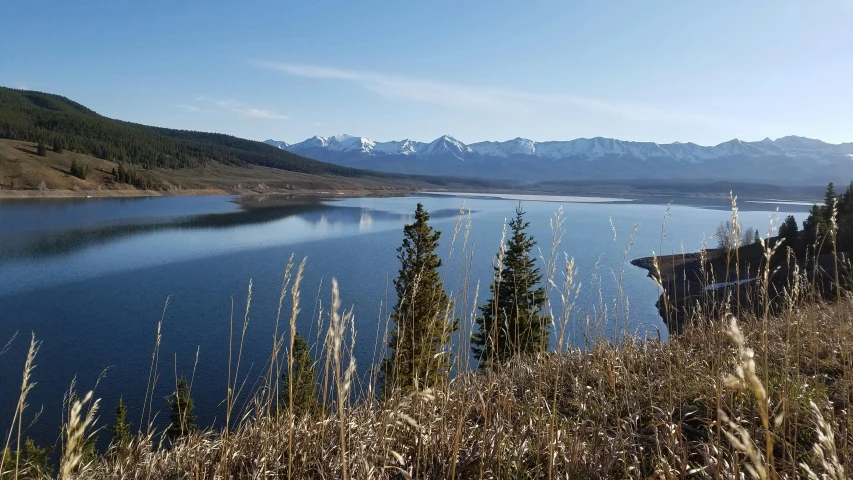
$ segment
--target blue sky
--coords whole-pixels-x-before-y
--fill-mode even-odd
[[[271,138],[293,142],[318,134],[350,133],[382,141],[410,138],[426,142],[447,133],[467,143],[524,137],[539,141],[601,136],[630,140],[714,144],[736,137],[748,140],[797,134],[836,143],[853,141],[853,2],[845,0],[806,1],[624,2],[590,1],[448,1],[408,2],[350,1],[254,2],[182,1],[108,2],[31,0],[4,5],[4,28],[0,61],[0,85],[63,94],[109,117],[167,127],[221,132],[258,140]]]

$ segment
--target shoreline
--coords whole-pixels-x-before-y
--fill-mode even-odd
[[[166,192],[146,190],[47,190],[43,191],[37,190],[0,190],[0,199],[52,199],[75,198],[136,198],[170,196],[187,196],[216,195],[229,194],[226,190],[210,188],[212,189],[189,189],[170,192]]]
[[[205,188],[201,189],[187,189],[168,191],[140,190],[38,190],[12,190],[0,189],[0,200],[57,199],[140,198],[180,196],[197,196],[230,195],[255,197],[266,196],[320,197],[327,198],[352,198],[378,196],[401,196],[421,192],[417,190],[371,190],[367,189],[349,190],[294,190],[259,192],[252,190],[228,190],[216,188]]]

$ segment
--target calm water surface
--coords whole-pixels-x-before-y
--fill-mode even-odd
[[[102,400],[102,424],[108,424],[120,394],[130,407],[130,419],[138,423],[158,324],[168,297],[163,324],[160,370],[163,374],[154,399],[161,425],[167,421],[168,411],[164,398],[174,389],[174,372],[190,374],[198,351],[198,365],[193,390],[199,422],[207,426],[222,418],[228,365],[229,323],[232,301],[237,324],[242,321],[249,281],[254,285],[242,366],[252,388],[269,355],[282,276],[290,254],[308,258],[298,328],[312,343],[317,340],[317,309],[330,303],[331,278],[339,280],[343,306],[353,308],[358,336],[354,354],[362,372],[374,362],[375,341],[399,265],[394,251],[402,241],[402,226],[410,221],[418,200],[431,212],[433,226],[443,231],[440,253],[445,260],[445,287],[453,293],[464,289],[462,232],[448,261],[450,242],[461,206],[470,211],[472,223],[465,250],[474,254],[471,284],[481,283],[480,304],[487,299],[493,256],[499,245],[504,219],[513,215],[519,199],[427,195],[420,197],[350,199],[293,203],[236,199],[228,196],[31,201],[0,201],[0,347],[18,331],[18,337],[0,358],[0,432],[6,432],[14,410],[31,331],[42,342],[25,424],[43,407],[41,418],[26,431],[41,444],[53,444],[58,434],[63,393],[75,377],[80,392],[90,390],[106,368],[96,393]],[[632,202],[579,202],[569,197],[523,198],[530,230],[547,256],[550,249],[550,221],[561,205],[565,215],[565,234],[559,250],[575,258],[582,287],[576,311],[579,326],[584,312],[602,312],[601,298],[612,316],[620,271],[624,271],[620,319],[633,333],[667,335],[655,307],[658,291],[643,271],[626,263],[635,257],[696,250],[730,214],[724,204],[672,205],[664,239],[660,231],[667,205]],[[753,203],[739,215],[743,224],[766,231],[775,203]],[[776,225],[790,212],[802,220],[808,207],[782,204]],[[577,344],[581,336],[580,327],[572,332],[571,342]],[[637,229],[628,255],[624,253],[635,225]]]

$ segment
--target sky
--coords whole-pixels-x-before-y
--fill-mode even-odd
[[[219,132],[257,140],[271,139],[298,142],[314,135],[353,134],[379,141],[410,139],[427,142],[447,133],[466,143],[522,137],[540,141],[602,136],[636,141],[718,143],[735,138],[750,141],[796,134],[835,143],[853,142],[853,0],[794,1],[776,0],[694,2],[526,1],[277,1],[265,2],[175,1],[113,2],[29,0],[10,2],[2,8],[7,19],[0,44],[0,85],[61,94],[109,117],[164,127]]]

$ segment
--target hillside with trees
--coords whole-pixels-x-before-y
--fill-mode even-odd
[[[104,117],[80,104],[59,95],[0,87],[0,138],[31,142],[40,144],[39,155],[43,157],[47,146],[58,152],[65,150],[116,162],[130,164],[146,170],[157,167],[175,169],[198,167],[213,161],[232,166],[261,166],[301,173],[353,177],[369,176],[394,178],[394,176],[339,166],[310,159],[258,142],[221,134],[169,129],[131,123]]]

